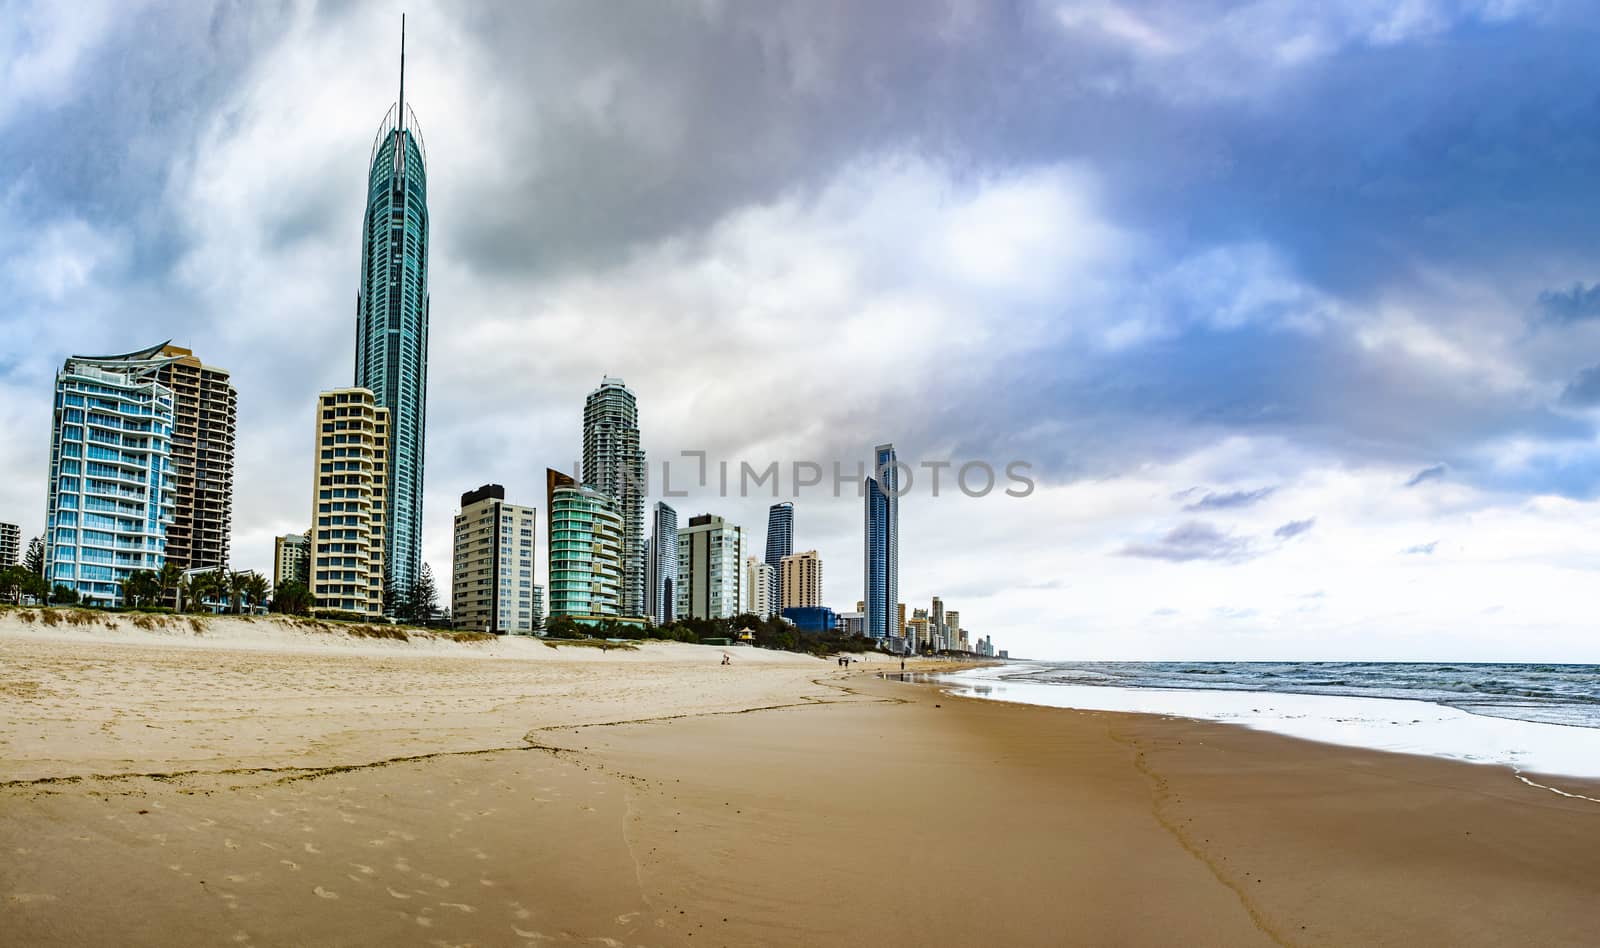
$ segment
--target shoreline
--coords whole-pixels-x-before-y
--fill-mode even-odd
[[[1044,707],[1171,716],[1231,725],[1329,745],[1440,758],[1493,766],[1554,780],[1600,781],[1600,728],[1480,713],[1426,697],[1314,693],[1294,690],[1157,686],[1014,680],[980,674],[943,676],[942,685],[966,697]]]
[[[0,786],[0,928],[21,944],[454,944],[791,945],[974,944],[1420,945],[1586,944],[1600,877],[1600,810],[1466,763],[1321,744],[1214,722],[1013,704],[945,694],[940,687],[893,680],[899,661],[845,672],[823,659],[721,667],[671,654],[619,663],[613,653],[560,661],[467,661],[187,650],[0,637],[0,719],[14,748],[20,707],[74,680],[85,686],[48,726],[67,730],[39,781]],[[145,739],[120,749],[155,772],[183,753],[141,731],[174,729],[183,743],[221,742],[218,720],[242,732],[190,774],[92,777],[106,748],[78,734],[104,726]],[[415,743],[434,749],[420,754],[379,754]],[[36,680],[32,699],[13,686]]]

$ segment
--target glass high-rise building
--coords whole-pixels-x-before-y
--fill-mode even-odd
[[[621,615],[635,617],[646,615],[644,539],[645,456],[641,446],[636,398],[621,379],[604,377],[600,386],[587,396],[584,412],[582,474],[583,482],[615,499],[623,522]]]
[[[158,347],[122,355],[68,358],[56,378],[45,532],[45,575],[49,584],[67,586],[85,599],[99,604],[122,605],[121,583],[138,570],[159,571],[165,562],[168,530],[174,519],[177,492],[172,460],[175,401],[173,391],[160,377],[171,360]]]
[[[782,563],[784,558],[793,554],[793,536],[794,508],[792,502],[781,502],[770,506],[767,527],[764,563],[773,569],[774,576],[768,592],[766,615],[781,615],[781,592],[783,584]]]
[[[677,514],[673,507],[658,501],[653,508],[651,536],[647,546],[647,587],[646,592],[648,615],[654,623],[660,625],[672,622],[676,617],[676,593],[678,578],[678,542]]]
[[[363,229],[361,275],[357,301],[355,361],[355,385],[372,391],[379,405],[388,410],[390,427],[384,563],[386,583],[403,596],[412,587],[420,570],[423,503],[429,318],[427,185],[424,147],[416,118],[404,101],[404,24],[402,20],[400,97],[385,116],[372,146]]]
[[[881,444],[874,449],[873,476],[868,477],[865,484],[864,565],[864,586],[863,609],[866,634],[875,638],[904,635],[904,630],[895,628],[898,602],[898,476],[896,455],[892,444]]]
[[[547,485],[549,614],[551,619],[570,618],[583,622],[619,617],[623,527],[618,505],[608,493],[577,483],[572,477],[547,468]]]

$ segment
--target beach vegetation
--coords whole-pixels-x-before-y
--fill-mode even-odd
[[[44,578],[45,550],[42,536],[36,536],[31,539],[22,563],[25,569],[39,577]]]
[[[274,611],[288,615],[301,616],[307,615],[315,605],[315,599],[307,585],[291,579],[278,585],[273,594],[271,607]]]
[[[56,584],[50,594],[50,601],[55,604],[64,605],[76,605],[79,601],[79,596],[75,589],[64,584]]]
[[[0,570],[0,597],[20,606],[24,597],[31,597],[37,600],[43,600],[49,592],[49,587],[44,578],[24,566],[13,565]]]
[[[780,619],[762,619],[753,614],[745,614],[729,619],[682,618],[669,623],[644,627],[611,619],[603,619],[591,624],[583,624],[566,617],[560,617],[547,621],[545,629],[546,639],[562,641],[625,638],[675,641],[698,644],[712,640],[745,641],[758,647],[824,656],[844,652],[877,651],[879,645],[872,639],[835,632],[818,634],[802,633],[791,624]]]

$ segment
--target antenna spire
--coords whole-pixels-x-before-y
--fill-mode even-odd
[[[400,50],[400,81],[397,114],[398,127],[403,130],[405,126],[404,103],[404,77],[405,55],[405,14],[402,12],[402,30]]]

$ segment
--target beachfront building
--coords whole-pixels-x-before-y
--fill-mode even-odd
[[[772,567],[751,554],[745,561],[745,601],[748,611],[764,620],[771,618],[774,614],[771,608],[771,591],[774,585],[774,572]]]
[[[839,613],[838,618],[838,626],[840,631],[847,635],[854,636],[864,635],[864,615],[859,611]]]
[[[867,478],[865,484],[864,551],[864,612],[868,636],[881,639],[901,635],[901,628],[894,625],[894,611],[898,601],[898,475],[896,454],[892,444],[879,444],[874,451],[873,475]]]
[[[311,531],[301,534],[290,534],[274,537],[274,553],[273,586],[274,590],[289,582],[298,582],[309,586],[310,539]]]
[[[385,561],[391,414],[372,391],[361,386],[324,391],[317,398],[314,493],[309,566],[311,592],[317,608],[376,618],[384,612]]]
[[[766,607],[766,616],[779,615],[783,606],[787,604],[782,599],[783,574],[782,565],[784,558],[793,553],[794,506],[792,502],[780,502],[769,507],[764,562],[773,569],[774,580],[769,589],[769,600]],[[748,608],[755,611],[753,602]]]
[[[912,617],[905,626],[905,636],[915,650],[921,651],[933,648],[930,626],[927,610],[914,608]]]
[[[541,627],[540,605],[535,602],[534,570],[537,509],[506,503],[504,487],[491,483],[460,495],[461,510],[454,518],[452,584],[452,622],[456,628],[502,634],[532,635]]]
[[[152,356],[165,359],[157,378],[172,391],[174,412],[171,451],[171,460],[175,489],[173,520],[167,530],[165,560],[185,570],[227,567],[230,562],[231,519],[237,410],[237,395],[226,370],[204,364],[191,350],[168,343],[150,350]]]
[[[788,607],[783,610],[782,617],[795,626],[798,631],[809,634],[820,634],[836,632],[838,628],[838,617],[831,608],[824,606],[806,606],[804,607]]]
[[[928,613],[930,633],[933,637],[935,650],[944,650],[950,648],[948,632],[945,623],[945,618],[943,604],[940,597],[936,596],[932,598],[931,608]]]
[[[644,543],[644,523],[646,462],[640,439],[636,398],[621,379],[604,377],[599,387],[587,395],[584,411],[582,475],[584,483],[613,497],[622,520],[622,547],[621,614],[629,616],[647,615]]]
[[[675,509],[659,500],[653,507],[651,535],[646,548],[647,572],[646,591],[646,607],[649,619],[658,626],[672,622],[676,615],[676,589],[678,581],[677,555],[678,551],[677,516]]]
[[[961,640],[961,631],[959,625],[959,612],[947,609],[944,613],[944,622],[949,648],[957,650],[966,651],[965,647]]]
[[[584,623],[621,616],[623,521],[615,498],[553,469],[547,469],[547,522],[549,618],[570,618]]]
[[[698,618],[731,618],[743,612],[741,573],[744,546],[741,528],[709,513],[689,518],[688,527],[679,530],[679,580],[677,611],[680,616]]]
[[[357,295],[354,385],[371,392],[376,405],[388,411],[388,465],[382,509],[385,518],[381,533],[384,549],[380,558],[386,583],[401,596],[408,594],[420,573],[428,364],[429,306],[428,258],[429,230],[425,149],[415,116],[404,101],[404,25],[402,20],[399,96],[381,122],[370,153],[362,231],[361,269]]]
[[[21,556],[21,536],[20,527],[16,524],[5,522],[0,522],[0,568],[17,565]]]
[[[165,562],[167,532],[173,521],[176,493],[171,461],[174,402],[171,388],[159,378],[169,359],[159,354],[160,346],[127,354],[68,358],[56,376],[47,498],[45,544],[45,577],[52,586],[66,585],[84,599],[97,604],[121,605],[121,583],[137,570],[159,570]]]
[[[786,556],[782,560],[781,601],[783,609],[820,607],[822,603],[822,562],[816,549]]]

